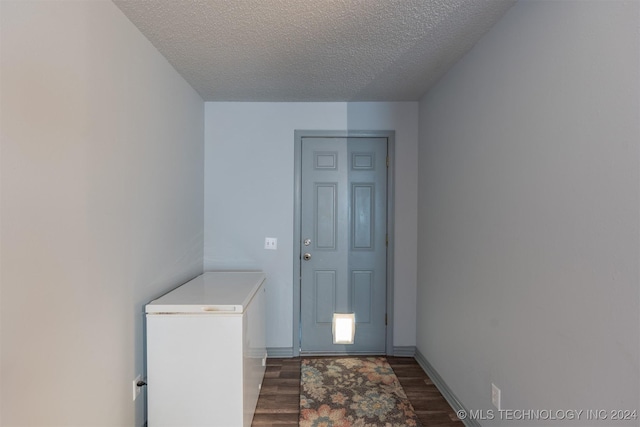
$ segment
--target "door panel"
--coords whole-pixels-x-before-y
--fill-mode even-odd
[[[352,250],[365,249],[373,249],[374,232],[374,196],[375,186],[367,184],[352,184],[352,203],[351,208],[353,213],[351,219],[352,241]]]
[[[370,323],[371,319],[372,303],[374,300],[373,294],[374,290],[373,271],[352,271],[352,306],[359,323]]]
[[[386,303],[386,280],[387,142],[387,138],[330,138],[304,137],[302,141],[301,160],[301,254],[309,254],[310,259],[301,261],[301,353],[384,353],[386,333],[385,319]],[[333,344],[331,326],[333,313],[355,313],[356,321],[355,343],[351,345]]]
[[[336,271],[315,271],[314,277],[315,299],[316,297],[314,306],[315,310],[315,322],[318,324],[328,323],[332,322],[332,316],[335,311]]]
[[[315,204],[313,212],[314,216],[315,228],[314,239],[316,243],[316,249],[332,250],[336,250],[337,214],[336,210],[338,203],[338,189],[337,183],[330,183],[326,184],[315,184]]]

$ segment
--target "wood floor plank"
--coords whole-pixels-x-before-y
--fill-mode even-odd
[[[463,427],[463,423],[459,420],[451,407],[414,358],[408,358],[388,357],[387,360],[396,374],[420,421],[424,427]]]

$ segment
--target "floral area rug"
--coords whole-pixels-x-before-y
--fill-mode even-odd
[[[332,358],[317,358],[303,359],[301,363],[300,427],[417,427],[421,426],[412,406],[392,369],[384,357],[336,357]]]

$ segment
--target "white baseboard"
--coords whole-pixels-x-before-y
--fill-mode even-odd
[[[293,356],[293,347],[268,347],[267,349],[267,353],[268,357],[273,358],[292,358]]]
[[[437,372],[420,351],[416,349],[415,359],[427,374],[438,389],[456,413],[463,411],[465,414],[469,414],[469,411],[455,395]],[[476,419],[470,419],[468,416],[462,420],[463,424],[467,427],[481,427],[481,425]]]
[[[393,349],[393,356],[400,357],[415,357],[416,353],[416,347],[414,346],[394,346]]]
[[[289,358],[293,357],[293,347],[271,347],[267,349],[268,357],[277,358]],[[416,346],[393,346],[393,356],[400,357],[415,357],[416,353]]]

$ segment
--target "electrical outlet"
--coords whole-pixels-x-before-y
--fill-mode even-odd
[[[142,380],[142,376],[140,375],[138,375],[133,381],[132,386],[133,384],[133,401],[135,401],[139,395],[141,391],[141,387],[139,385],[138,387],[138,382]]]
[[[266,249],[275,250],[277,249],[277,238],[272,238],[266,237],[265,240],[265,244],[264,248]]]
[[[501,391],[496,385],[492,383],[491,385],[492,387],[491,400],[493,405],[499,410],[501,410]]]

